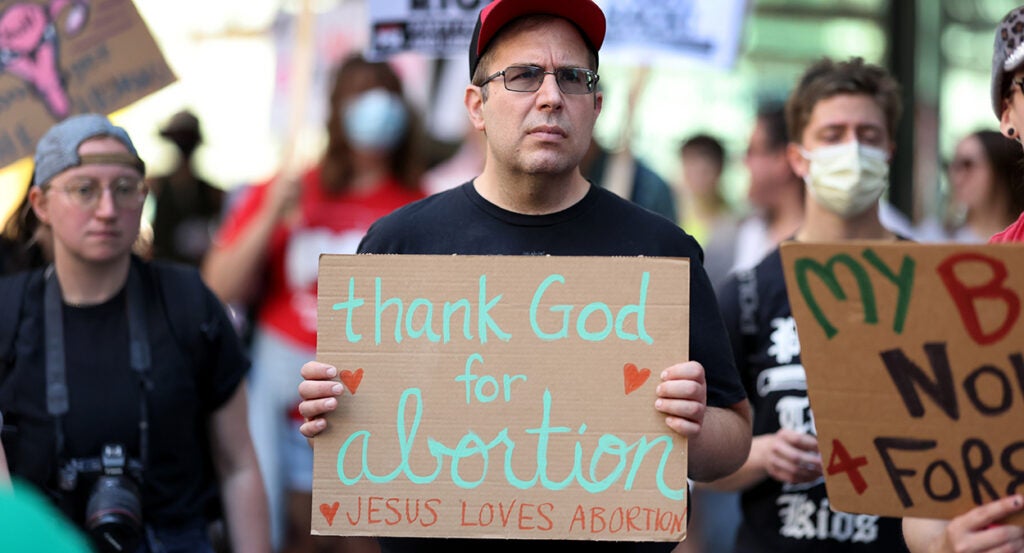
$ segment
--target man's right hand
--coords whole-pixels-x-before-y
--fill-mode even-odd
[[[811,482],[822,476],[821,458],[815,436],[783,429],[773,434],[755,436],[752,442],[751,457],[759,458],[761,465],[770,477],[782,482],[793,484]]]
[[[335,410],[338,404],[338,398],[342,393],[345,387],[335,379],[339,372],[333,366],[315,361],[310,361],[303,365],[301,372],[303,379],[298,388],[302,400],[299,406],[299,412],[306,420],[300,427],[300,432],[308,438],[313,438],[326,428],[326,421],[322,416]]]

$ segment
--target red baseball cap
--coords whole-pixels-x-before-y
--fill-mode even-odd
[[[469,54],[470,77],[472,78],[480,59],[494,37],[506,24],[519,17],[530,15],[549,15],[563,18],[571,22],[579,29],[587,44],[596,56],[603,42],[606,30],[605,16],[600,8],[591,0],[494,0],[480,11],[472,37]]]

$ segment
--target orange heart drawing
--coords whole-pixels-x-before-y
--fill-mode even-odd
[[[348,391],[353,395],[355,395],[363,377],[364,373],[364,369],[360,368],[354,372],[347,370],[342,370],[340,373],[340,379]]]
[[[647,381],[651,374],[651,370],[646,368],[640,370],[634,363],[626,363],[623,368],[624,384],[625,394],[628,395],[642,386]]]
[[[329,505],[325,503],[319,506],[321,512],[327,522],[329,526],[333,526],[333,521],[338,510],[340,506],[340,502],[334,502],[333,504]]]

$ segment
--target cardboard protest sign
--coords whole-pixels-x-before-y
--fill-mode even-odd
[[[901,517],[951,518],[980,504],[1024,490],[1024,438],[1018,430],[1024,413],[1024,325],[1019,321],[1024,283],[1024,251],[1018,246],[943,246],[906,243],[857,242],[837,244],[784,244],[782,250],[788,294],[797,325],[808,389],[831,507],[841,511]]]
[[[382,58],[399,52],[412,50],[439,57],[465,57],[469,47],[477,16],[491,0],[376,0],[370,3],[370,23],[371,35],[367,53],[371,58]]]
[[[5,166],[33,153],[38,140],[50,126],[72,114],[90,112],[109,114],[173,82],[174,78],[131,0],[20,0],[0,2],[0,150],[0,166]]]
[[[664,424],[664,417],[654,407],[660,370],[688,358],[689,261],[680,259],[499,256],[322,256],[318,284],[318,360],[337,366],[346,390],[324,433],[314,440],[313,534],[643,541],[678,541],[685,536],[686,442]]]

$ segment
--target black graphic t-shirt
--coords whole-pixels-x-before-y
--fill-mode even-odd
[[[544,215],[526,215],[504,210],[481,197],[470,182],[408,205],[377,221],[370,229],[360,245],[359,253],[400,254],[638,256],[686,257],[690,259],[690,353],[692,359],[702,363],[706,370],[708,406],[727,407],[744,400],[744,392],[733,362],[727,336],[710,282],[702,266],[703,255],[696,241],[673,223],[594,185],[581,201],[561,212]],[[602,541],[579,543],[544,540],[507,540],[388,538],[380,540],[385,552],[408,553],[424,551],[485,551],[493,553],[549,546],[576,547],[597,553],[637,553],[670,552],[677,544],[670,542],[655,543]]]
[[[736,362],[753,408],[755,436],[774,433],[783,429],[815,435],[814,419],[809,403],[799,341],[786,290],[780,253],[777,248],[753,269],[737,273],[728,279],[720,291],[722,314],[729,332]],[[907,552],[902,536],[900,520],[869,515],[834,512],[830,508],[823,479],[803,484],[786,484],[768,477],[741,494],[742,523],[738,532],[735,552],[739,553],[856,552]]]

